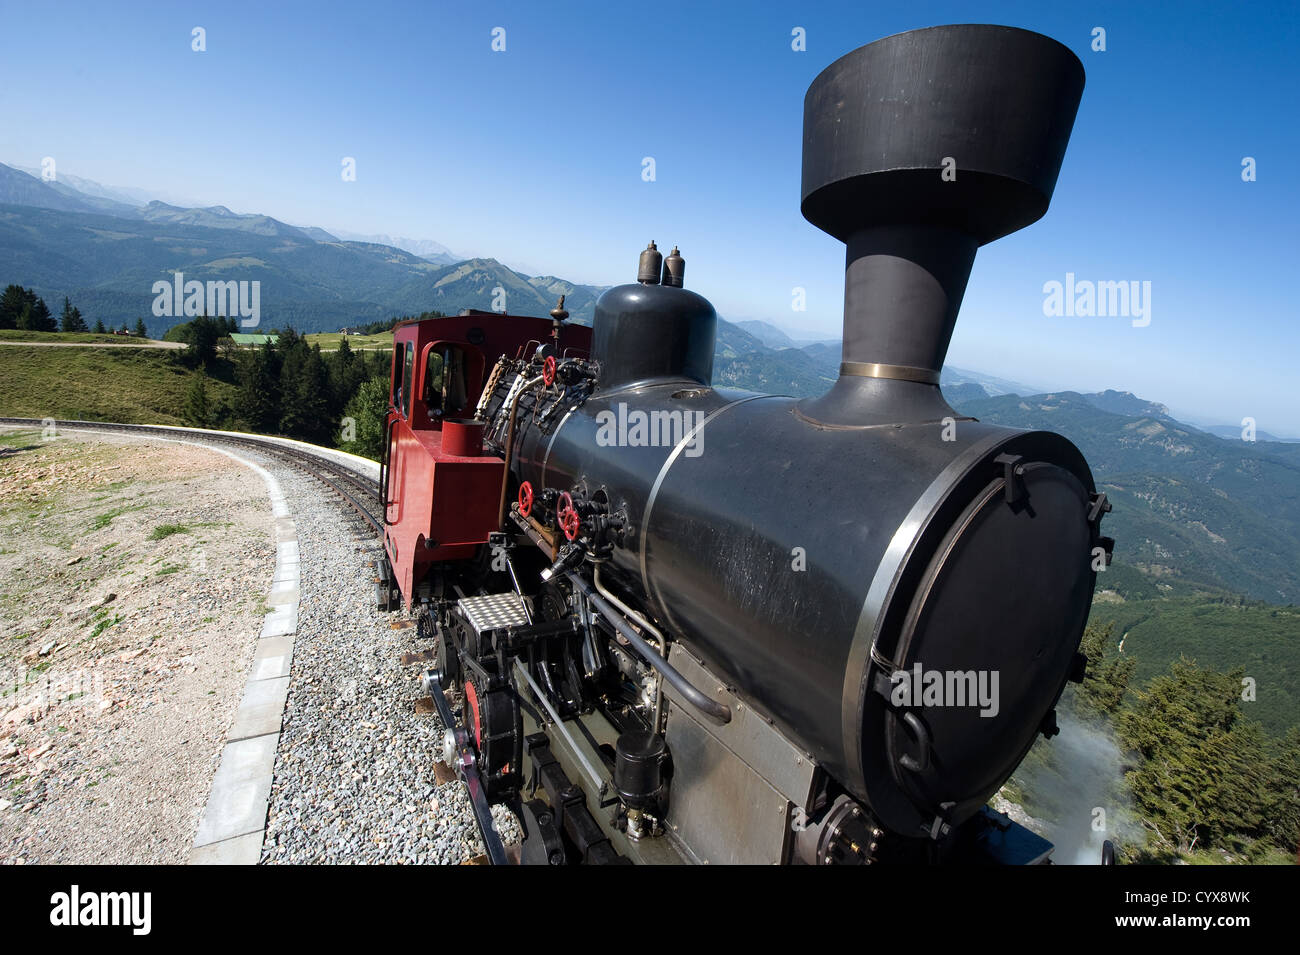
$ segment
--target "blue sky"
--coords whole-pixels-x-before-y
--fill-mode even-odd
[[[803,94],[813,77],[839,55],[881,36],[944,22],[997,22],[1038,30],[1066,43],[1084,62],[1088,82],[1051,211],[1038,224],[980,250],[948,362],[1044,388],[1130,390],[1197,421],[1236,422],[1251,415],[1262,430],[1300,437],[1297,356],[1297,183],[1289,163],[1299,154],[1296,5],[925,3],[558,4],[23,3],[1,0],[0,29],[8,39],[0,71],[0,161],[31,166],[53,155],[61,172],[334,229],[435,239],[460,254],[493,256],[520,270],[604,285],[633,280],[638,251],[648,239],[682,247],[688,282],[730,319],[763,318],[809,339],[837,335],[842,307],[843,246],[804,221],[798,211]],[[1127,318],[1044,317],[1042,285],[1069,273],[1092,281],[1151,281],[1151,323],[1137,328]],[[1242,182],[1241,161],[1256,158],[1258,181]],[[807,289],[807,312],[790,309],[795,286]],[[191,51],[191,29],[205,28],[207,51]],[[345,155],[357,159],[357,181],[339,176]],[[792,28],[806,29],[807,51],[791,50]],[[1096,26],[1106,28],[1106,52],[1089,49]],[[493,27],[506,30],[506,51],[491,50]],[[656,159],[656,181],[641,179],[645,156]]]

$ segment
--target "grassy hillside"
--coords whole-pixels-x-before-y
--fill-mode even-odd
[[[1124,639],[1123,653],[1139,661],[1130,686],[1143,686],[1152,677],[1168,671],[1169,664],[1184,655],[1201,665],[1225,672],[1241,666],[1256,682],[1257,701],[1242,703],[1246,713],[1261,722],[1269,733],[1279,737],[1291,726],[1300,726],[1300,607],[1244,602],[1239,598],[1207,599],[1199,596],[1119,602],[1096,601],[1090,620],[1100,624],[1115,622],[1114,640]]]
[[[355,351],[359,349],[368,349],[391,350],[393,346],[393,337],[391,332],[372,335],[350,335],[346,336],[350,348]],[[314,333],[303,336],[309,344],[318,344],[323,352],[336,351],[345,336],[340,333]]]
[[[115,421],[126,423],[184,424],[181,414],[185,392],[194,373],[178,362],[172,352],[152,349],[50,348],[15,346],[0,346],[0,416]],[[210,401],[222,397],[234,400],[236,388],[227,381],[210,375],[206,384]]]

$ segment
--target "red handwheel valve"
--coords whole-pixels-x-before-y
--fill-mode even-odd
[[[526,518],[530,515],[532,506],[534,499],[534,492],[530,482],[525,481],[520,485],[518,499],[519,511],[521,515]]]
[[[554,383],[556,377],[557,365],[555,356],[549,356],[544,360],[542,375],[544,382],[548,387]]]
[[[580,527],[580,519],[570,494],[566,491],[561,493],[557,513],[559,525],[567,540],[572,541],[577,538]]]

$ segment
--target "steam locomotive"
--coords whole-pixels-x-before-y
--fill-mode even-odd
[[[1038,736],[1056,733],[1054,709],[1068,680],[1083,679],[1080,645],[1096,578],[1114,546],[1099,528],[1109,506],[1078,449],[1058,434],[997,427],[960,414],[944,401],[938,378],[977,248],[1046,214],[1085,82],[1081,62],[1061,44],[1033,32],[993,25],[955,25],[900,33],[852,51],[818,74],[804,100],[802,214],[847,245],[842,366],[826,394],[805,400],[711,386],[717,315],[707,299],[684,287],[684,257],[648,245],[634,282],[603,293],[591,329],[568,322],[563,298],[547,319],[475,311],[397,326],[381,480],[386,556],[377,592],[381,609],[406,605],[435,649],[423,679],[446,728],[440,754],[468,786],[490,861],[545,864],[644,862],[855,864],[900,861],[1025,864],[1048,860],[1051,844],[986,807]],[[505,847],[489,810],[506,803],[520,820],[523,842]]]

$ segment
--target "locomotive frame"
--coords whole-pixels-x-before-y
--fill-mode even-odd
[[[435,641],[437,661],[423,677],[446,729],[440,755],[466,782],[490,861],[546,864],[644,862],[861,864],[884,861],[1026,864],[1047,861],[1052,845],[986,805],[1038,736],[1056,733],[1054,708],[1068,680],[1083,679],[1080,642],[1098,569],[1114,546],[1099,530],[1108,507],[1079,451],[1060,435],[996,427],[959,414],[944,401],[937,381],[976,248],[1042,217],[1050,200],[1084,83],[1078,58],[1053,40],[1015,28],[969,25],[914,31],[869,44],[836,61],[815,80],[805,101],[803,214],[847,245],[843,365],[827,395],[805,400],[713,388],[714,308],[685,285],[683,256],[646,247],[634,282],[603,293],[591,329],[569,323],[563,297],[548,319],[475,312],[397,325],[380,481],[385,526],[378,606],[415,612],[420,636]],[[1005,692],[990,713],[897,698],[898,675],[924,667],[947,675],[992,672]],[[650,421],[677,423],[668,440],[608,446],[601,429],[633,407]],[[523,843],[508,850],[492,823],[491,804],[506,803],[522,823]],[[964,148],[959,187],[939,173],[953,141]],[[809,554],[805,573],[785,566],[793,549]]]

